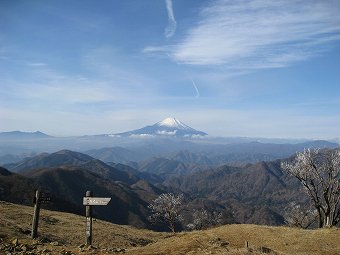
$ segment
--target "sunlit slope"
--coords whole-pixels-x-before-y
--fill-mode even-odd
[[[318,254],[333,255],[340,254],[340,230],[336,228],[331,229],[305,230],[282,227],[272,227],[252,225],[227,225],[203,231],[185,232],[174,235],[138,229],[128,226],[117,225],[97,220],[93,224],[94,244],[96,248],[87,250],[80,245],[85,241],[84,224],[84,217],[66,213],[42,210],[40,219],[39,231],[41,242],[32,241],[29,237],[30,224],[34,208],[4,202],[0,202],[0,255],[5,246],[15,246],[12,241],[18,238],[17,249],[25,245],[38,254],[44,254],[43,250],[48,250],[50,254],[59,254],[63,251],[68,251],[72,254],[113,254],[118,251],[127,254],[261,254],[260,247],[270,248],[273,254],[302,254],[307,255]],[[249,243],[249,249],[245,249],[245,241]]]

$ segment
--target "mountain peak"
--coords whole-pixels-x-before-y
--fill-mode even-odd
[[[0,138],[13,138],[17,139],[28,138],[49,138],[52,137],[44,133],[39,131],[31,132],[14,131],[10,131],[8,132],[0,132]]]
[[[196,129],[190,127],[177,119],[176,118],[168,117],[161,121],[156,123],[153,125],[144,127],[140,129],[130,131],[122,133],[115,135],[126,136],[139,136],[143,137],[148,136],[163,136],[184,137],[203,136],[207,135],[207,134],[201,131],[195,130]]]
[[[182,123],[181,122],[174,118],[170,117],[167,118],[159,122],[158,121],[158,125],[163,126],[170,126],[175,127],[173,126],[178,126]]]
[[[186,129],[188,128],[192,129],[191,128],[175,118],[169,117],[165,119],[155,124],[155,125],[167,127],[174,128]]]

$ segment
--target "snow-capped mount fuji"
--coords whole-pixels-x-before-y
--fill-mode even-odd
[[[113,136],[121,136],[144,137],[160,136],[181,137],[187,137],[189,138],[199,136],[204,136],[208,134],[206,133],[195,129],[174,118],[167,118],[163,120],[152,125],[143,127],[143,128],[130,131],[116,134]]]

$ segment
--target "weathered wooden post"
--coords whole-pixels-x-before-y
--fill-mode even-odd
[[[245,248],[249,248],[249,242],[247,241],[245,241]]]
[[[36,238],[37,236],[38,231],[38,227],[40,211],[41,204],[45,204],[50,202],[51,201],[51,197],[47,194],[42,192],[38,189],[39,190],[36,190],[35,196],[33,200],[34,205],[35,203],[34,210],[32,224],[32,228],[31,235],[32,239]]]
[[[38,224],[39,220],[40,208],[40,189],[36,190],[34,201],[35,202],[34,211],[33,217],[32,224],[31,238],[33,239],[37,237]]]
[[[110,202],[111,198],[93,197],[91,196],[93,195],[91,191],[87,191],[85,196],[83,199],[83,205],[87,206],[86,207],[86,245],[88,246],[92,245],[92,206],[100,205],[104,206],[108,204]]]
[[[92,206],[90,205],[86,205],[86,245],[92,245]],[[87,191],[86,193],[86,197],[92,197],[92,193],[91,191]]]

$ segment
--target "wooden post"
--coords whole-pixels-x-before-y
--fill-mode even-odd
[[[91,246],[92,244],[92,206],[105,206],[110,202],[111,198],[99,197],[92,197],[92,195],[93,195],[91,191],[87,191],[85,197],[83,197],[83,205],[87,206],[86,207],[86,244],[87,246]]]
[[[91,244],[92,246],[92,206],[90,205],[86,205],[86,245],[90,246]],[[92,195],[93,195],[91,191],[87,191],[86,193],[86,197],[92,197]]]
[[[33,216],[32,225],[31,238],[33,239],[37,237],[38,224],[39,220],[40,208],[40,189],[36,190],[35,199],[34,213]]]

